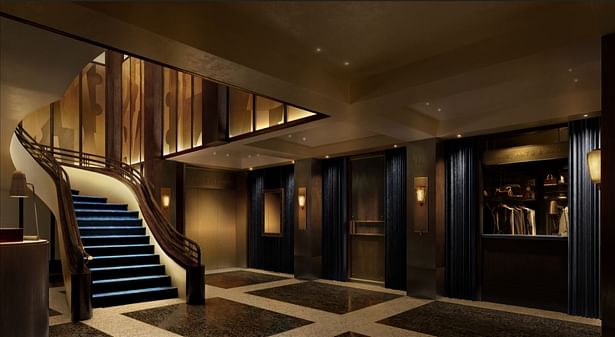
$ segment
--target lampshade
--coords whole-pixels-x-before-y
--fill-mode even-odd
[[[25,198],[29,197],[27,190],[27,184],[26,177],[25,173],[19,171],[15,171],[12,175],[11,185],[10,187],[9,196],[19,198]]]
[[[600,185],[601,179],[601,149],[594,149],[587,154],[587,161],[590,175],[592,183]]]

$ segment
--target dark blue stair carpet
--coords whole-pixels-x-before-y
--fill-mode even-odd
[[[99,307],[111,306],[131,303],[164,299],[178,297],[178,292],[176,287],[156,287],[154,288],[136,289],[136,290],[112,292],[107,293],[95,294],[92,295],[92,301],[94,306]]]
[[[89,209],[112,210],[127,210],[127,204],[111,203],[86,202],[74,201],[73,203],[75,210]]]
[[[160,257],[154,253],[154,246],[149,244],[150,239],[147,235],[138,211],[128,210],[127,204],[113,203],[107,203],[107,198],[98,196],[80,195],[78,191],[73,191],[73,202],[82,242],[87,253],[92,256],[92,260],[87,263],[92,275],[92,302],[95,307],[111,306],[146,301],[177,297],[178,293],[177,288],[171,286],[171,278],[165,274],[165,266],[160,264]]]
[[[110,279],[96,280],[92,282],[92,289],[94,293],[101,293],[121,291],[131,290],[139,288],[167,287],[171,286],[171,280],[169,276],[165,275],[146,275],[144,276],[128,277],[122,278]]]

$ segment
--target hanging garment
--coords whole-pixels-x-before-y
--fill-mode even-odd
[[[559,235],[562,236],[568,236],[569,223],[569,219],[568,208],[567,205],[562,211],[559,222]]]

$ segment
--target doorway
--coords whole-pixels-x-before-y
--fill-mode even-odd
[[[350,163],[351,178],[350,183],[350,196],[351,194],[349,237],[351,241],[349,247],[350,266],[349,275],[351,279],[384,282],[385,278],[385,229],[384,214],[385,158],[383,154],[376,154],[351,158]]]

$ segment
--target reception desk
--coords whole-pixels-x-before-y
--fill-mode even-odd
[[[29,241],[9,242],[0,243],[0,337],[45,337],[49,335],[48,320],[48,309],[49,305],[48,290],[48,241],[42,240]]]

